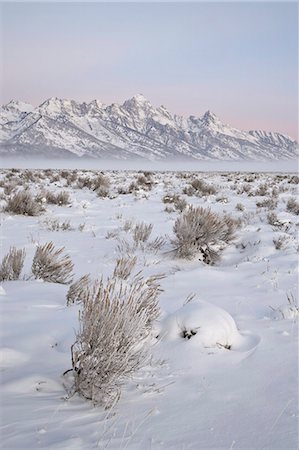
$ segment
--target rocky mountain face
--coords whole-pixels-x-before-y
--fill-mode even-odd
[[[295,158],[298,154],[298,143],[283,134],[260,131],[240,131],[222,123],[214,114],[208,111],[201,117],[191,116],[187,118],[177,115],[172,115],[163,105],[155,109],[143,95],[137,95],[120,105],[115,103],[107,106],[96,100],[89,103],[79,103],[75,101],[55,98],[50,98],[36,108],[25,103],[13,101],[0,108],[0,155],[12,155],[58,157],[83,157],[109,159],[130,159],[143,158],[153,160],[163,160],[168,158],[238,160],[274,160]]]

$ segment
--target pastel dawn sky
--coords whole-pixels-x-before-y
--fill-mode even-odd
[[[245,3],[211,3],[205,2],[181,3],[100,3],[28,3],[1,3],[1,60],[2,64],[1,103],[16,99],[37,105],[49,97],[71,98],[81,101],[90,101],[95,98],[105,103],[120,102],[140,92],[156,106],[163,104],[172,112],[184,115],[201,115],[209,108],[224,122],[241,129],[260,129],[283,132],[298,139],[298,3],[251,2]]]

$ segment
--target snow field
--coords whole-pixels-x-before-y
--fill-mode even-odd
[[[17,215],[1,211],[1,255],[5,255],[11,246],[26,249],[26,258],[20,281],[2,281],[0,293],[1,323],[1,401],[2,417],[1,432],[3,448],[87,449],[92,448],[167,449],[296,449],[298,436],[298,281],[297,236],[298,216],[287,210],[287,201],[298,193],[298,178],[293,174],[265,173],[195,173],[169,172],[145,174],[150,183],[146,185],[136,182],[141,173],[130,171],[111,171],[104,174],[110,181],[108,197],[100,197],[91,189],[77,187],[78,177],[94,178],[97,174],[91,171],[76,171],[72,182],[68,171],[18,171],[2,170],[0,180],[0,207],[5,208],[8,197],[27,186],[34,195],[46,190],[56,193],[66,190],[70,196],[70,204],[62,206],[44,203],[45,213],[34,217]],[[152,330],[151,361],[126,382],[116,410],[106,411],[75,395],[68,400],[65,386],[69,379],[61,375],[71,367],[70,348],[75,339],[80,305],[65,306],[68,286],[36,280],[31,276],[31,265],[36,246],[51,241],[58,247],[63,247],[74,263],[74,280],[89,272],[92,278],[111,276],[117,259],[122,256],[137,257],[135,273],[142,269],[144,276],[164,274],[160,299],[161,317]],[[213,265],[205,264],[197,258],[186,260],[177,258],[173,250],[173,225],[180,212],[162,200],[166,194],[177,194],[189,204],[206,207],[219,214],[228,213],[241,222],[234,241],[224,249],[220,261]],[[188,196],[182,191],[196,177],[215,187],[216,194],[202,196],[198,192]],[[154,225],[151,234],[145,242],[134,242],[134,227],[141,222]],[[266,199],[275,200],[276,206],[272,209],[255,205]],[[277,215],[278,222],[274,225],[267,223],[270,211]],[[272,240],[284,236],[283,245],[278,250]],[[259,188],[266,184],[266,195],[256,195]],[[60,224],[70,222],[65,232]],[[185,302],[191,293],[195,298]],[[160,245],[152,244],[159,237]],[[120,187],[128,193],[119,194]],[[129,193],[132,182],[136,185]]]

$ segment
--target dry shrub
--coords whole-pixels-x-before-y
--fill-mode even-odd
[[[9,196],[10,195],[15,191],[18,184],[15,182],[12,182],[4,184],[4,194]]]
[[[1,263],[0,270],[0,281],[8,281],[15,280],[19,279],[24,263],[26,253],[24,249],[18,250],[13,246],[9,251],[4,257]]]
[[[158,236],[153,240],[148,242],[147,245],[147,250],[150,252],[156,253],[164,246],[166,242],[166,238],[164,237]]]
[[[32,268],[32,272],[35,278],[44,280],[44,281],[62,284],[69,284],[72,280],[73,263],[68,255],[63,255],[64,247],[57,249],[56,250],[52,241],[43,245],[38,245],[33,259]]]
[[[244,211],[245,209],[244,205],[241,203],[237,203],[235,207],[236,210],[239,211]]]
[[[90,275],[86,274],[79,279],[75,282],[71,284],[67,293],[66,300],[67,298],[67,306],[68,306],[75,303],[83,303],[87,300],[88,294],[88,288],[90,287],[91,283]]]
[[[147,224],[143,222],[141,222],[136,224],[133,230],[133,239],[136,244],[143,243],[147,242],[151,234],[153,228],[153,224]]]
[[[109,188],[110,186],[110,182],[108,178],[101,173],[99,173],[95,179],[93,181],[93,190],[97,191],[96,190],[101,187]]]
[[[293,177],[292,175],[288,181],[289,184],[299,184],[299,176],[297,175],[293,175]]]
[[[97,196],[101,198],[104,198],[109,196],[109,191],[106,187],[102,186],[103,187],[99,187],[96,191]]]
[[[70,172],[68,170],[68,174],[64,176],[61,174],[66,180],[67,187],[73,185],[76,181],[78,177],[78,174],[76,170],[74,170]]]
[[[164,204],[173,204],[174,208],[180,212],[182,212],[187,206],[187,201],[183,198],[176,194],[166,194],[163,198],[162,200]]]
[[[260,184],[256,190],[254,194],[256,196],[265,196],[269,194],[268,191],[268,187],[266,183],[262,184]]]
[[[179,257],[191,259],[202,252],[204,262],[209,263],[213,263],[219,258],[221,249],[223,245],[229,243],[234,237],[234,232],[237,226],[236,221],[229,216],[225,215],[221,216],[212,212],[209,208],[195,207],[192,206],[180,215],[177,219],[174,225],[174,232],[177,238],[174,242],[176,246],[176,252]]]
[[[287,208],[286,206],[287,211],[296,215],[299,215],[299,204],[294,197],[292,197],[288,200],[287,204]]]
[[[274,238],[273,241],[274,245],[276,250],[282,250],[288,247],[289,241],[289,236],[285,235],[281,235],[277,238]]]
[[[47,230],[52,231],[70,231],[75,229],[71,226],[71,224],[69,220],[68,220],[61,222],[60,223],[58,219],[52,219],[48,218],[42,222],[42,224]]]
[[[124,280],[128,279],[136,265],[137,261],[137,257],[135,255],[132,259],[132,257],[122,257],[118,259],[117,259],[115,268],[113,274],[113,278],[118,278]]]
[[[92,182],[92,190],[94,190],[97,194],[98,197],[107,197],[109,193],[110,182],[108,178],[102,174],[100,172]]]
[[[133,280],[130,285],[125,285],[115,278],[109,279],[104,283],[103,279],[97,282],[90,288],[83,304],[83,308],[79,316],[80,328],[76,335],[76,341],[71,348],[74,383],[73,390],[81,396],[107,408],[116,403],[120,396],[121,386],[129,376],[145,362],[147,355],[147,351],[144,345],[151,328],[151,322],[159,316],[158,297],[160,288],[156,278],[146,279],[140,277]]]
[[[153,186],[153,185],[150,174],[147,176],[144,175],[144,174],[138,176],[136,182],[137,186],[138,186],[147,190],[151,190]]]
[[[124,225],[123,223],[122,229],[126,232],[128,232],[132,230],[133,226],[133,220],[131,219],[127,219],[129,220],[125,220]]]
[[[252,194],[251,189],[251,185],[247,183],[243,184],[239,184],[237,190],[237,194],[240,194],[238,195],[245,193],[249,196],[253,195]]]
[[[274,198],[269,197],[261,201],[256,202],[256,206],[260,208],[266,208],[270,210],[276,209],[278,203],[276,199]]]
[[[35,216],[40,214],[45,210],[42,206],[32,195],[30,191],[19,191],[8,199],[8,201],[4,211],[20,215]]]
[[[71,203],[69,193],[65,191],[60,192],[56,194],[52,192],[48,191],[45,194],[45,196],[47,203],[56,205],[61,206],[67,205]]]
[[[77,187],[80,189],[86,188],[91,189],[93,188],[93,181],[91,177],[87,176],[79,176],[77,180]]]
[[[183,193],[184,193],[190,196],[194,195],[201,196],[206,196],[216,194],[217,191],[216,191],[215,187],[206,183],[202,180],[201,180],[197,178],[192,181],[188,187],[184,188]]]

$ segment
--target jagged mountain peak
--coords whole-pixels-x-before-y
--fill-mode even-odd
[[[203,123],[208,125],[211,124],[220,124],[221,122],[219,118],[214,113],[209,110],[207,111],[206,111],[202,117],[202,121]]]
[[[128,102],[136,103],[142,105],[148,104],[150,103],[146,97],[142,94],[140,93],[135,95],[126,101],[125,103]]]
[[[28,112],[33,110],[34,108],[34,106],[28,103],[16,100],[12,100],[4,106],[7,109],[13,109],[18,110],[21,112]]]
[[[102,109],[106,107],[106,105],[97,99],[92,100],[89,104],[89,106],[94,107],[98,109]]]
[[[135,112],[147,110],[152,110],[153,108],[150,102],[141,94],[138,94],[125,101],[121,106],[124,109],[130,111],[135,111]]]

